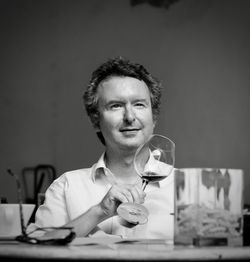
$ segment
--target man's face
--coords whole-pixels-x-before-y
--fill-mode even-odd
[[[150,96],[149,90],[147,86],[144,82],[132,77],[124,77],[114,76],[100,83],[97,91],[98,97],[98,105],[100,116],[100,130],[104,136],[106,147],[114,151],[121,150],[129,151],[132,150],[136,150],[153,132],[155,124],[153,119]]]

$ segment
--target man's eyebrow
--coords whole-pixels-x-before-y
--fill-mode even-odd
[[[114,100],[109,100],[104,102],[106,106],[107,105],[117,103],[125,103],[125,101],[121,99],[112,99]]]
[[[149,104],[149,100],[145,98],[140,98],[142,99],[136,99],[132,102],[134,103],[141,102],[142,104],[142,102],[146,104]]]
[[[139,101],[143,101],[148,102],[148,99],[144,98],[138,98],[134,100],[135,102]]]
[[[113,100],[105,101],[105,103],[106,105],[116,103],[126,103],[126,100],[120,99],[111,99]],[[148,100],[145,98],[137,98],[135,99],[134,99],[130,102],[134,103],[139,102],[143,102],[148,103]]]

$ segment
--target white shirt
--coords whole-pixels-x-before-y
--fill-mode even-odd
[[[85,168],[64,173],[52,183],[46,192],[44,204],[39,207],[36,213],[35,226],[42,227],[61,226],[76,218],[93,206],[101,202],[101,201],[112,185],[115,180],[114,176],[106,166],[104,160],[104,153],[101,157],[91,168]],[[145,189],[146,195],[145,201],[143,205],[148,209],[149,213],[148,222],[143,225],[138,225],[132,228],[127,228],[119,224],[117,216],[112,217],[100,223],[94,235],[103,232],[107,234],[117,235],[126,238],[162,238],[172,241],[174,232],[174,182],[173,173],[158,183],[149,183]],[[147,169],[150,169],[150,160],[147,165]]]

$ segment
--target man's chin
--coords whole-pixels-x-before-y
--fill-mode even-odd
[[[133,139],[128,139],[121,144],[124,149],[131,150],[137,150],[137,149],[144,141],[136,139],[132,140]]]

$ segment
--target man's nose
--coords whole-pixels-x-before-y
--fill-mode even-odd
[[[135,114],[132,107],[130,106],[126,106],[125,108],[124,117],[124,121],[128,123],[132,123],[135,119]]]

